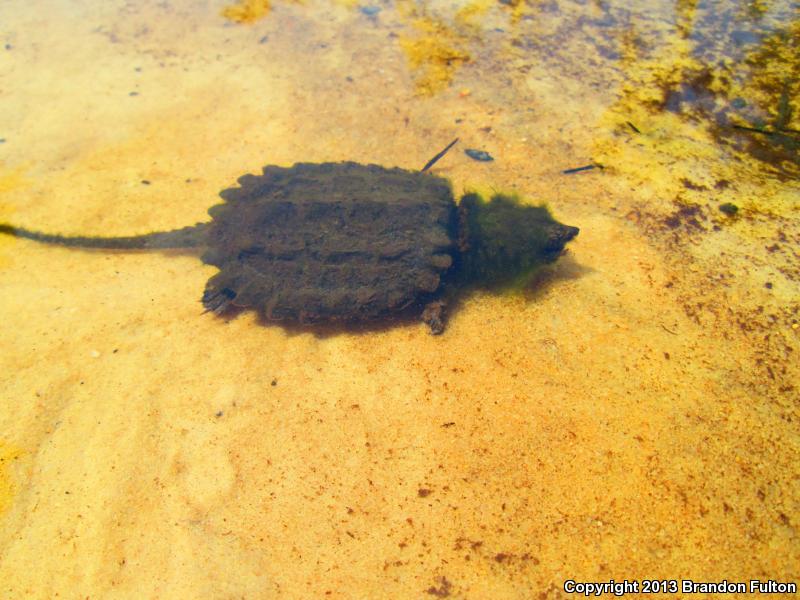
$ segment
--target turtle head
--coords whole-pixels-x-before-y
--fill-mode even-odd
[[[555,220],[545,206],[532,206],[521,203],[517,197],[499,194],[486,201],[475,193],[464,195],[459,204],[459,241],[464,275],[468,281],[487,284],[510,283],[522,277],[527,277],[540,266],[553,262],[563,253],[566,244],[580,232],[578,228],[562,224]]]
[[[542,254],[551,262],[558,258],[564,251],[565,245],[575,237],[581,231],[577,227],[565,225],[554,221],[548,228],[547,238],[545,244],[542,248]]]

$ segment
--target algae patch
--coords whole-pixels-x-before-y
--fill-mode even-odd
[[[241,0],[227,6],[221,11],[222,16],[231,21],[238,23],[253,23],[267,15],[271,9],[271,5],[270,0]]]
[[[600,125],[613,134],[597,138],[593,156],[658,196],[680,205],[699,205],[712,217],[711,231],[733,224],[726,211],[716,207],[735,202],[745,219],[756,215],[789,217],[793,210],[791,183],[800,173],[800,20],[788,13],[787,4],[777,3],[769,16],[754,18],[734,7],[720,7],[719,14],[708,7],[679,4],[674,25],[662,25],[653,33],[651,44],[636,43],[634,35],[623,46],[622,61],[626,75],[617,101],[611,105]],[[698,231],[679,214],[681,227],[668,227],[675,219],[666,221],[670,236],[677,230]],[[667,204],[661,202],[655,210],[662,217]]]
[[[419,35],[401,37],[400,44],[416,77],[415,84],[418,91],[425,95],[432,95],[446,88],[452,81],[458,68],[471,59],[466,50],[464,38],[443,23],[428,19],[415,19],[413,25]]]
[[[693,11],[679,18],[676,32],[667,38],[660,49],[651,55],[638,56],[629,48],[627,69],[629,77],[616,110],[620,121],[627,119],[640,124],[646,119],[660,119],[670,113],[706,133],[729,154],[751,167],[784,178],[793,178],[800,174],[800,105],[800,22],[796,18],[774,30],[728,15],[725,19],[712,20],[710,16]],[[705,26],[718,28],[709,31]]]

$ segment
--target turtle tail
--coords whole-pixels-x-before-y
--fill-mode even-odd
[[[119,237],[101,237],[67,236],[44,233],[10,225],[6,223],[0,223],[0,233],[20,238],[33,240],[44,243],[80,248],[131,250],[172,249],[188,248],[202,246],[205,242],[205,235],[208,224],[202,223],[166,232],[157,232],[135,236]]]

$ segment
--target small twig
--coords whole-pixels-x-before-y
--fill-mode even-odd
[[[641,132],[636,126],[629,121],[626,121],[626,123],[635,133],[640,134]]]
[[[794,135],[800,135],[800,131],[788,128],[777,127],[773,130],[755,127],[734,124],[730,126],[734,129],[760,134],[768,136],[781,135],[785,136]]]
[[[664,325],[662,324],[659,325],[667,332],[673,335],[678,335],[678,333],[674,331],[671,330]]]
[[[448,152],[459,140],[459,138],[456,138],[447,146],[441,151],[429,160],[426,164],[421,170],[421,172],[425,172],[430,168]]]
[[[598,168],[603,170],[604,166],[598,163],[594,163],[596,164],[592,164],[574,168],[567,169],[562,171],[562,174],[571,174],[593,169]]]
[[[735,129],[758,133],[765,135],[773,135],[775,132],[767,130],[761,128],[746,126],[742,125],[734,124],[731,126]]]

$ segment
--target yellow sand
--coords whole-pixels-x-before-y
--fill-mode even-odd
[[[456,190],[494,187],[548,202],[560,220],[582,228],[567,254],[537,288],[519,296],[468,296],[440,338],[413,324],[370,333],[321,336],[260,325],[250,312],[228,321],[201,312],[199,297],[214,269],[190,255],[76,251],[0,236],[0,598],[561,598],[565,579],[800,580],[800,518],[798,365],[797,180],[779,179],[746,154],[734,163],[700,125],[662,114],[638,112],[640,136],[626,130],[653,73],[676,67],[682,38],[651,8],[639,8],[635,31],[620,26],[603,29],[623,47],[618,71],[604,65],[576,18],[601,18],[599,6],[562,3],[562,14],[519,3],[488,9],[485,3],[419,12],[402,3],[369,18],[351,4],[275,3],[264,18],[245,25],[223,18],[225,6],[205,3],[38,2],[0,6],[8,50],[0,50],[0,221],[61,233],[119,235],[169,229],[204,220],[219,191],[262,165],[345,159],[416,168],[457,135],[463,142],[435,168]],[[663,224],[682,206],[697,204],[708,214],[703,232]],[[509,39],[548,40],[565,27],[564,46],[549,59]],[[427,64],[415,52],[435,42],[470,58]],[[640,59],[633,37],[666,35],[654,55]],[[738,203],[746,217],[728,221],[715,207],[722,202]],[[479,164],[462,154],[465,147],[486,149],[498,160]],[[568,176],[561,170],[594,162],[608,167]]]

